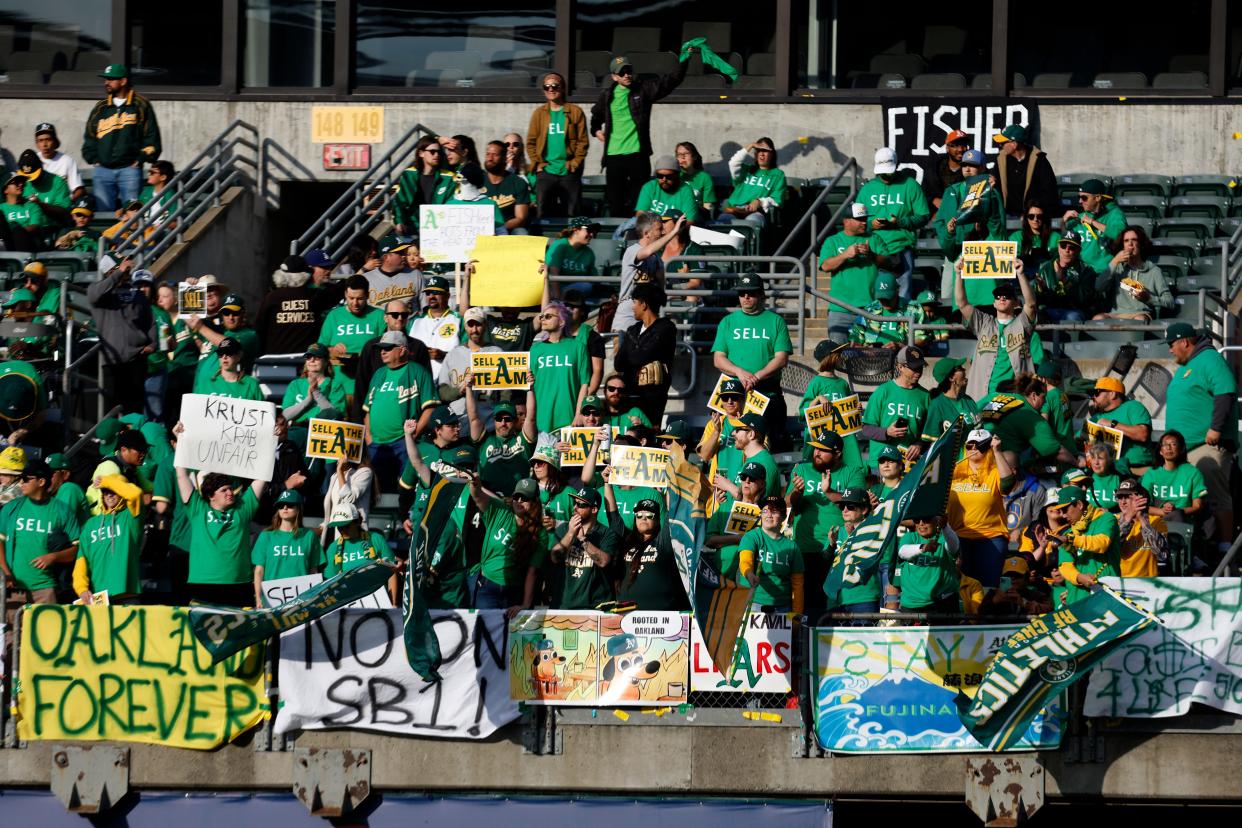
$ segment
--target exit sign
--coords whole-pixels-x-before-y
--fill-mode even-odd
[[[357,143],[328,143],[323,146],[323,169],[328,170],[367,170],[370,166],[370,145]]]

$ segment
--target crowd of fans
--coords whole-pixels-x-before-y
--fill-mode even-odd
[[[251,277],[156,276],[124,260],[90,285],[87,295],[106,365],[105,397],[123,413],[96,424],[92,446],[73,455],[34,352],[13,341],[0,371],[0,557],[12,604],[77,600],[208,602],[246,607],[259,601],[262,580],[321,572],[327,577],[379,558],[407,561],[415,516],[441,476],[465,483],[422,585],[432,607],[687,609],[667,524],[665,491],[610,483],[609,452],[619,446],[677,447],[700,468],[709,497],[705,556],[723,577],[756,585],[755,606],[810,615],[891,611],[1009,615],[1066,606],[1106,575],[1149,577],[1171,569],[1169,522],[1191,527],[1200,572],[1233,538],[1230,471],[1237,442],[1237,393],[1231,370],[1202,333],[1179,321],[1164,333],[1175,365],[1160,435],[1153,432],[1151,412],[1110,374],[1071,388],[1034,333],[1037,320],[1156,319],[1172,302],[1141,229],[1129,226],[1098,180],[1082,184],[1081,210],[1062,212],[1046,157],[1015,127],[995,138],[1006,147],[995,173],[954,133],[937,181],[921,188],[888,148],[877,151],[874,172],[819,255],[833,296],[867,314],[828,313],[829,337],[814,347],[815,374],[790,418],[780,380],[794,347],[762,274],[740,274],[709,351],[722,380],[712,408],[665,416],[679,332],[665,311],[672,278],[693,286],[702,274],[665,270],[669,255],[694,255],[689,226],[724,220],[770,225],[785,188],[772,140],[757,139],[728,159],[734,190],[719,201],[692,143],[651,163],[651,108],[685,73],[640,82],[622,58],[589,117],[567,100],[565,79],[549,72],[525,141],[514,132],[478,147],[469,135],[425,137],[393,196],[392,231],[377,242],[364,237],[341,260],[318,248],[285,260],[253,313],[237,289]],[[460,285],[421,261],[417,241],[420,204],[494,204],[497,233],[523,231],[545,216],[571,219],[546,254],[544,299],[539,309],[471,307],[468,271]],[[175,463],[180,397],[189,392],[252,400],[266,398],[253,370],[264,355],[297,355],[302,367],[278,402],[276,470],[270,483],[196,472]],[[91,114],[85,160],[95,165],[93,198],[101,210],[174,209],[161,194],[176,171],[161,160],[154,110],[127,85],[123,67],[109,67],[107,98]],[[850,536],[960,415],[969,421],[945,510],[909,515],[877,577],[828,602],[820,585]],[[46,123],[5,190],[8,237],[73,246],[89,238],[89,198]],[[589,243],[600,227],[581,211],[581,173],[593,138],[603,144],[611,215],[632,218],[617,289],[571,279],[599,275]],[[805,428],[805,411],[855,395],[842,371],[857,352],[888,352],[895,374],[864,398],[859,431]],[[963,241],[1007,238],[1005,216],[1022,215],[1015,279],[965,279],[956,263]],[[307,422],[314,417],[361,423],[367,447],[358,463],[306,459]],[[492,393],[474,389],[470,354],[482,351],[530,352],[530,390]],[[931,221],[948,258],[941,293],[912,294],[915,233]],[[29,314],[55,315],[54,284],[34,261],[4,307]],[[969,361],[937,355],[947,331],[920,331],[910,345],[905,322],[960,321],[978,344]],[[202,315],[178,313],[177,281],[207,286]],[[566,427],[591,429],[585,458],[574,466]],[[1068,394],[1087,393],[1088,420],[1075,427]],[[128,106],[136,113],[117,134],[98,125]],[[149,164],[147,195],[132,195],[144,161]],[[756,414],[752,393],[768,398]]]

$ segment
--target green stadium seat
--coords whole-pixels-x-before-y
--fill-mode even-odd
[[[1195,528],[1194,524],[1175,521],[1166,521],[1169,550],[1169,574],[1173,576],[1193,576],[1192,567],[1193,552],[1192,545]]]
[[[1231,217],[1222,220],[1217,223],[1216,230],[1217,237],[1231,238],[1242,226],[1242,218],[1236,217]]]
[[[1167,214],[1170,200],[1162,196],[1134,195],[1130,196],[1118,197],[1115,202],[1125,213],[1127,217],[1139,216],[1154,219],[1164,218]]]
[[[0,270],[7,274],[13,274],[20,273],[23,269],[26,263],[33,258],[33,254],[20,251],[0,251]]]
[[[1215,237],[1203,240],[1199,255],[1221,255],[1223,251],[1223,246],[1230,240],[1220,237]]]
[[[610,238],[592,238],[588,246],[595,254],[597,266],[603,271],[607,268],[619,264],[623,250],[623,244]]]
[[[1216,221],[1205,218],[1193,218],[1187,217],[1162,219],[1156,222],[1156,237],[1177,236],[1198,238],[1203,239],[1211,237],[1214,233]]]
[[[1226,217],[1232,204],[1229,198],[1211,195],[1175,196],[1169,203],[1171,217],[1203,217],[1213,219],[1213,228],[1216,221]]]
[[[1063,200],[1068,197],[1071,203],[1076,203],[1076,197],[1083,181],[1094,178],[1103,181],[1107,188],[1111,188],[1113,180],[1109,176],[1097,173],[1084,172],[1064,174],[1057,176],[1057,182],[1058,190]]]
[[[37,260],[44,263],[49,269],[67,270],[73,274],[95,269],[95,254],[85,252],[51,251],[36,254]]]
[[[1194,326],[1199,327],[1199,315],[1202,301],[1197,293],[1188,293],[1175,296],[1176,307],[1175,316],[1176,320],[1186,322]]]
[[[1174,180],[1171,176],[1152,174],[1134,174],[1115,177],[1113,181],[1113,195],[1116,197],[1138,195],[1146,195],[1171,197]]]
[[[1141,228],[1149,239],[1154,237],[1154,229],[1159,219],[1153,219],[1142,216],[1128,217],[1128,225]]]
[[[1201,254],[1202,239],[1183,237],[1164,237],[1153,240],[1153,257],[1163,257],[1170,256],[1192,259]]]
[[[1198,174],[1176,177],[1174,187],[1174,196],[1204,195],[1216,196],[1232,200],[1236,191],[1237,180],[1234,176],[1214,174]]]
[[[944,254],[939,239],[935,237],[929,238],[920,238],[916,240],[916,255],[938,256],[943,260]]]
[[[1152,256],[1150,261],[1158,266],[1167,280],[1171,283],[1184,277],[1189,273],[1191,261],[1188,257],[1168,255]]]
[[[1219,276],[1222,264],[1222,259],[1218,256],[1201,256],[1194,259],[1191,263],[1191,272],[1197,274],[1212,275]]]
[[[1201,289],[1210,291],[1219,288],[1219,275],[1208,273],[1197,273],[1181,276],[1173,287],[1175,293],[1196,293]]]

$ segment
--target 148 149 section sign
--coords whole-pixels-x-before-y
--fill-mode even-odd
[[[896,151],[899,169],[913,170],[920,184],[924,183],[945,152],[945,138],[951,131],[960,130],[968,135],[972,148],[982,150],[991,161],[999,152],[999,147],[991,139],[1012,123],[1026,126],[1031,135],[1038,136],[1038,105],[1032,101],[1017,102],[1004,98],[972,98],[968,100],[954,100],[950,98],[881,98],[885,144]]]

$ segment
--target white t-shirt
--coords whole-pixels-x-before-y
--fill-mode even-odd
[[[75,160],[64,152],[56,151],[51,159],[40,157],[43,168],[48,171],[65,179],[71,192],[84,185]]]

